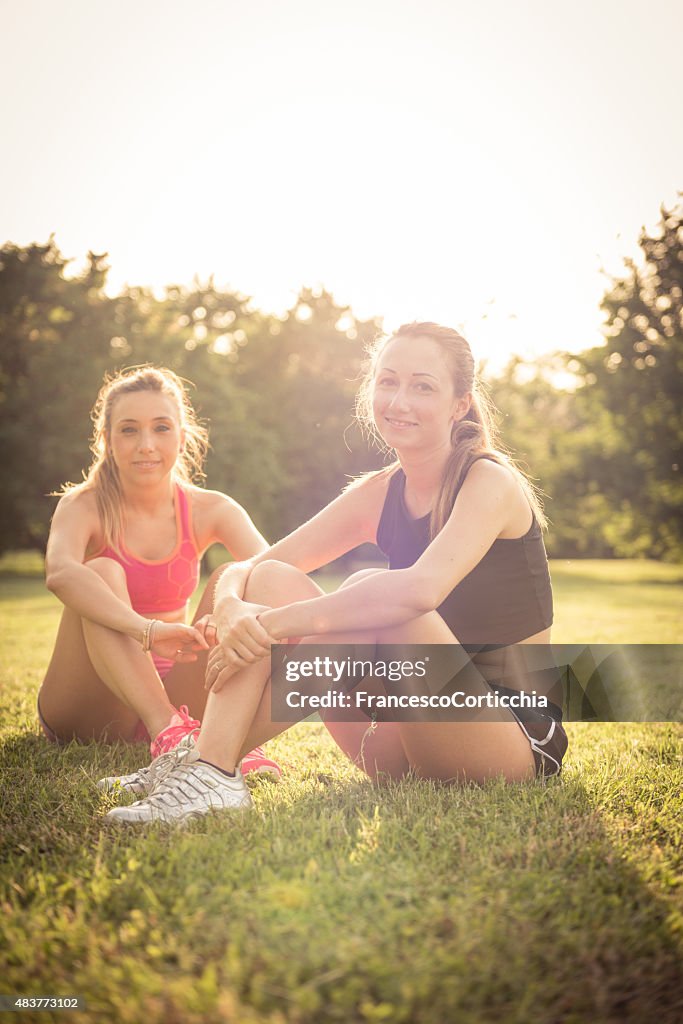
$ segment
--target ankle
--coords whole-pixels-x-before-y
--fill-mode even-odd
[[[151,737],[154,738],[169,725],[173,716],[177,713],[177,709],[171,705],[166,709],[156,712],[147,719],[143,720]]]
[[[197,740],[197,748],[200,760],[207,762],[222,771],[230,774],[234,773],[238,763],[233,759],[226,758],[224,752],[222,754],[207,746],[201,742],[201,735]]]
[[[222,775],[229,778],[236,778],[236,771],[234,768],[230,770],[224,768],[217,764],[204,758],[200,757],[199,762],[215,769]]]

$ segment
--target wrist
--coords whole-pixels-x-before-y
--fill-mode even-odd
[[[147,621],[143,633],[141,642],[142,650],[146,653],[150,651],[154,643],[155,631],[159,621],[160,620],[152,619]]]
[[[278,640],[284,639],[288,635],[286,629],[282,614],[283,608],[272,608],[258,614],[257,618],[260,623],[273,639]]]
[[[242,599],[244,591],[252,566],[248,561],[229,563],[221,573],[216,582],[214,593],[214,607],[222,603]]]
[[[142,645],[143,644],[145,635],[151,621],[150,619],[137,614],[135,623],[132,627],[125,631],[128,635]]]
[[[220,597],[215,601],[212,613],[212,618],[218,626],[225,625],[230,617],[230,612],[237,603],[241,603],[241,599],[234,594],[230,593]]]

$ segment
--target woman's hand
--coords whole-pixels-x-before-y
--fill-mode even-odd
[[[150,650],[160,656],[176,662],[184,663],[196,661],[200,651],[208,650],[210,646],[200,629],[180,623],[166,622],[162,620],[156,620],[152,626]]]
[[[193,623],[195,629],[199,631],[206,641],[209,648],[215,647],[218,643],[218,627],[212,614],[206,614]]]
[[[241,658],[243,663],[252,663],[270,654],[270,647],[275,640],[262,625],[258,619],[259,614],[270,610],[268,606],[246,602],[240,599],[235,598],[223,604],[220,615],[216,616],[219,642],[226,655],[230,649]]]
[[[235,599],[223,607],[221,618],[218,624],[219,642],[209,655],[205,688],[217,693],[234,673],[269,656],[272,644],[277,642],[259,622],[258,615],[268,610],[267,606],[254,604]]]

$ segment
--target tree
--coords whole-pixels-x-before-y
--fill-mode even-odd
[[[0,436],[5,456],[0,466],[3,500],[0,510],[0,550],[45,546],[53,503],[46,497],[66,481],[78,481],[88,464],[89,413],[105,373],[146,362],[168,366],[192,383],[191,396],[199,415],[209,424],[212,447],[207,463],[207,486],[228,492],[244,504],[269,539],[277,539],[309,517],[337,493],[348,477],[376,464],[356,430],[348,430],[353,418],[353,401],[365,344],[378,330],[375,321],[359,322],[327,293],[303,290],[292,310],[283,318],[264,315],[251,307],[246,297],[217,289],[212,282],[169,286],[161,299],[146,289],[130,288],[114,298],[106,296],[107,257],[91,253],[82,275],[65,278],[68,263],[51,238],[47,244],[20,248],[9,243],[0,250]]]
[[[0,549],[43,545],[51,507],[46,495],[88,463],[89,412],[104,372],[111,362],[110,340],[115,333],[113,315],[115,304],[102,293],[107,270],[104,256],[89,253],[87,266],[81,275],[68,281],[63,274],[68,263],[51,238],[46,245],[32,245],[22,249],[7,243],[0,251],[0,436],[3,448],[2,475],[3,500],[0,506]]]
[[[683,484],[681,480],[683,448],[683,204],[668,210],[662,206],[659,226],[650,234],[643,229],[639,241],[645,259],[641,267],[630,261],[625,276],[614,281],[602,303],[607,316],[605,344],[570,358],[569,366],[583,378],[576,397],[586,413],[585,445],[580,473],[574,481],[579,509],[592,494],[604,512],[600,533],[617,555],[677,558],[683,550]]]
[[[272,318],[251,321],[235,362],[236,380],[244,391],[256,399],[251,420],[269,442],[268,447],[261,446],[260,457],[269,460],[270,470],[258,474],[259,487],[268,486],[271,478],[281,481],[273,499],[276,509],[274,538],[291,531],[332,499],[351,476],[382,463],[371,454],[354,421],[354,401],[367,343],[379,332],[376,321],[358,321],[347,307],[338,306],[329,292],[303,289],[291,310],[282,319]]]

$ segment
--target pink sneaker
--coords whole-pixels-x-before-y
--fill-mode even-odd
[[[243,776],[249,773],[257,775],[267,775],[271,776],[273,780],[279,780],[282,774],[279,765],[274,761],[268,758],[261,747],[256,747],[244,757],[241,763],[241,769]]]
[[[150,745],[151,755],[153,759],[176,747],[178,743],[188,735],[198,733],[202,724],[189,716],[187,705],[183,705],[173,715],[168,725],[160,731]]]

